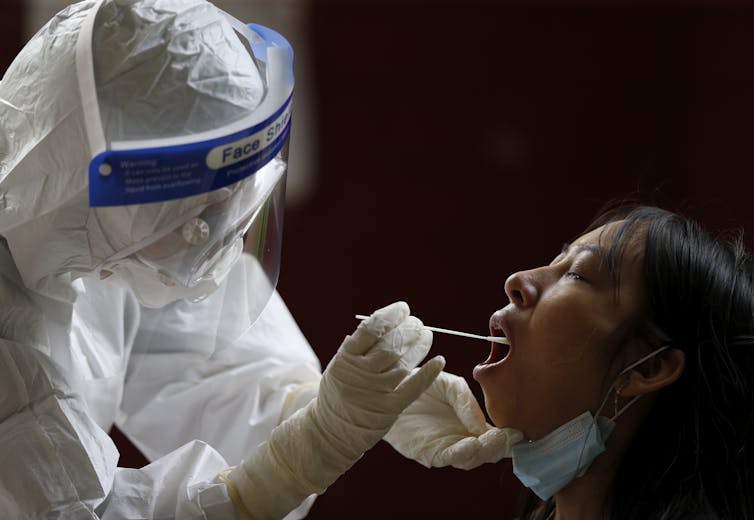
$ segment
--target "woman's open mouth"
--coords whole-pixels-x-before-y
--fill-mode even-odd
[[[480,368],[483,367],[487,368],[496,365],[501,365],[509,359],[512,352],[513,348],[510,344],[510,334],[508,334],[508,326],[506,318],[506,310],[495,312],[490,320],[490,335],[496,338],[505,338],[508,344],[495,342],[491,342],[491,349],[488,358],[477,366]]]
[[[476,366],[473,371],[473,375],[474,379],[481,382],[485,378],[484,374],[493,373],[499,368],[505,365],[508,361],[510,359],[513,347],[509,345],[496,343],[491,343],[491,350],[487,359]]]
[[[504,360],[509,354],[511,349],[510,345],[495,343],[493,342],[491,350],[490,355],[487,362],[491,363],[495,363]]]
[[[506,344],[492,343],[491,346],[491,350],[489,356],[481,365],[489,365],[497,363],[503,361],[507,359],[511,351],[511,346]]]

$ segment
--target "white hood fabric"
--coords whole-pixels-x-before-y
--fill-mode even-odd
[[[189,210],[211,202],[212,193],[170,202],[113,208],[89,208],[86,170],[90,159],[75,64],[75,47],[82,21],[92,9],[99,9],[92,46],[101,112],[107,140],[198,132],[234,121],[255,108],[263,94],[263,86],[252,60],[226,21],[210,4],[199,0],[84,0],[59,13],[27,43],[0,82],[0,510],[6,518],[235,518],[237,513],[218,474],[263,442],[277,423],[313,397],[322,368],[277,292],[252,328],[242,334],[222,334],[233,315],[226,315],[230,287],[241,294],[253,290],[245,280],[259,267],[245,254],[216,293],[199,303],[178,302],[157,310],[141,308],[131,291],[121,284],[88,276],[103,259],[137,242]],[[106,433],[115,423],[153,462],[142,470],[117,468],[118,452]],[[306,503],[289,517],[299,518],[309,508]]]
[[[264,86],[255,63],[223,15],[204,0],[114,0],[103,2],[86,0],[65,9],[39,31],[17,56],[0,83],[0,233],[6,238],[26,285],[42,293],[70,300],[69,281],[91,271],[105,259],[155,233],[190,211],[228,196],[227,189],[156,204],[90,208],[88,204],[88,167],[91,157],[87,137],[76,63],[76,46],[82,23],[93,8],[98,10],[91,47],[100,113],[107,141],[176,136],[202,132],[228,124],[255,110],[264,94]]]

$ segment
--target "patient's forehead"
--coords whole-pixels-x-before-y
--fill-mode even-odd
[[[638,222],[628,223],[622,219],[605,224],[585,233],[574,240],[572,246],[594,250],[606,262],[612,265],[618,271],[625,266],[643,263],[647,229],[647,224]]]

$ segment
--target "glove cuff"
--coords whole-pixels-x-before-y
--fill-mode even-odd
[[[315,399],[273,430],[268,442],[260,444],[249,457],[227,475],[232,487],[236,489],[245,507],[255,520],[281,519],[311,494],[321,494],[359,458],[344,457],[330,441],[329,435],[320,429],[314,412],[317,404]]]
[[[250,520],[278,520],[297,507],[308,495],[302,493],[290,479],[283,468],[279,468],[271,458],[268,444],[264,443],[257,448],[251,458],[231,470],[223,480],[227,481],[231,497],[239,510]]]
[[[237,467],[229,467],[220,472],[217,478],[226,485],[231,500],[236,508],[246,520],[256,520],[251,514],[244,503],[238,490],[238,486],[236,485],[240,479],[245,478],[245,476],[237,476],[231,479],[230,475]]]

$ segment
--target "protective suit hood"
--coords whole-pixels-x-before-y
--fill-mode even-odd
[[[77,70],[76,48],[83,23],[92,10],[98,10],[90,48],[102,127],[107,141],[200,133],[237,120],[254,110],[265,95],[265,87],[254,60],[221,12],[204,0],[84,0],[63,10],[34,35],[10,66],[0,85],[0,233],[5,239],[26,287],[59,300],[70,301],[75,297],[70,282],[85,274],[93,272],[105,259],[145,239],[183,215],[228,195],[222,189],[165,202],[90,208],[88,170],[92,155],[87,138],[84,104],[93,100],[82,99]]]

